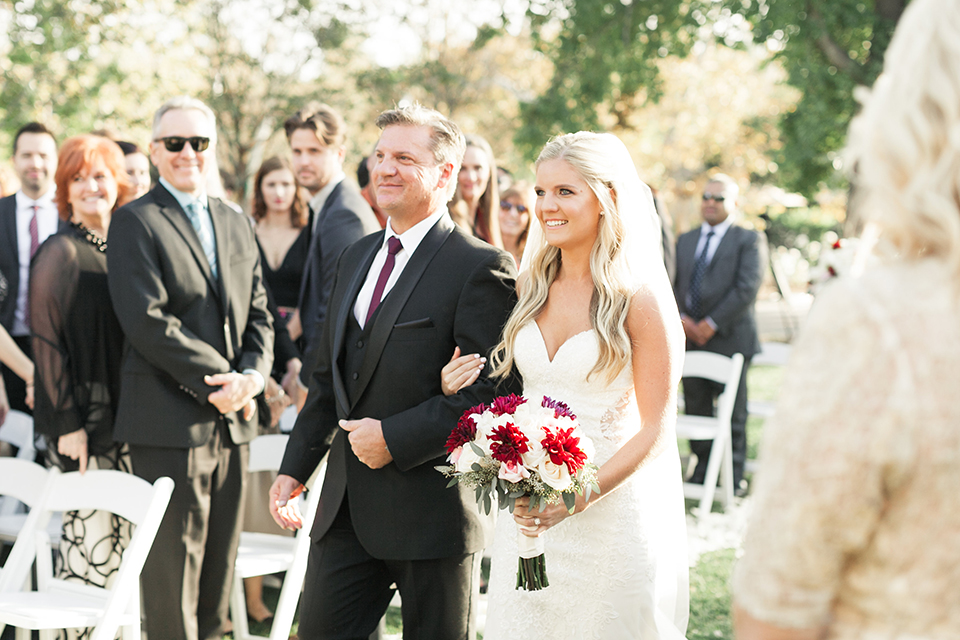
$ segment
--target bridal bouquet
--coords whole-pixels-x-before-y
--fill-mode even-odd
[[[593,454],[593,444],[582,432],[575,416],[565,404],[544,396],[540,406],[531,405],[525,397],[512,394],[495,398],[489,407],[483,404],[466,410],[447,440],[448,466],[440,466],[436,469],[451,479],[448,487],[460,484],[475,490],[478,503],[488,515],[492,507],[492,495],[496,494],[499,508],[513,510],[517,497],[530,496],[530,510],[543,510],[550,504],[562,503],[573,514],[577,494],[585,495],[588,501],[592,492],[599,493],[596,465],[589,462]],[[518,533],[520,553],[517,589],[538,590],[548,586],[545,564],[543,539]]]

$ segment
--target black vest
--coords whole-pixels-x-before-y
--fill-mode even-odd
[[[351,405],[355,405],[359,399],[358,390],[358,384],[359,372],[365,358],[369,335],[375,323],[379,313],[379,308],[375,311],[374,315],[362,330],[351,309],[348,320],[343,349],[339,357],[340,369],[343,373],[343,378],[348,397]]]

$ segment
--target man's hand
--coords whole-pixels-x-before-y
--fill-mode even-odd
[[[300,386],[298,380],[302,367],[301,359],[293,358],[287,362],[286,371],[281,382],[281,386],[291,401],[297,408],[298,413],[302,409],[306,399],[306,394]]]
[[[248,421],[253,415],[256,405],[253,399],[260,390],[259,380],[254,375],[233,372],[205,376],[204,381],[211,386],[217,386],[221,388],[207,396],[208,400],[223,414],[243,409],[243,418]]]
[[[715,335],[716,331],[706,319],[702,319],[697,325],[697,330],[699,337],[697,343],[699,346],[703,346]]]
[[[681,317],[683,329],[686,337],[688,340],[696,344],[700,344],[700,336],[698,328],[698,323],[688,316],[682,315]]]
[[[74,432],[59,437],[57,448],[59,454],[79,461],[79,473],[84,474],[87,469],[88,455],[88,436],[86,431],[82,428]]]
[[[268,377],[266,383],[265,396],[266,402],[270,415],[270,422],[269,426],[272,428],[276,427],[279,423],[281,416],[287,407],[291,404],[291,400],[280,386],[272,377]]]
[[[339,420],[339,426],[349,433],[348,437],[353,451],[360,461],[372,469],[379,469],[393,461],[382,434],[381,421],[369,418],[364,418],[360,420]]]
[[[269,491],[269,510],[276,523],[284,529],[300,529],[303,525],[303,519],[298,506],[299,502],[297,498],[304,489],[304,485],[291,476],[279,474]]]

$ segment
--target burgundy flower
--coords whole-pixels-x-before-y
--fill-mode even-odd
[[[527,402],[523,396],[519,396],[515,394],[511,394],[506,396],[499,396],[494,399],[490,408],[494,415],[499,416],[506,414],[513,414],[519,406]]]
[[[573,414],[568,405],[560,401],[554,400],[544,395],[541,407],[554,409],[555,414],[555,418],[566,417],[576,420],[576,416]]]
[[[838,250],[842,247],[840,238],[833,243],[832,247],[834,250]]]
[[[540,442],[552,462],[557,465],[566,464],[568,470],[571,475],[576,474],[583,466],[588,456],[579,448],[579,438],[572,435],[574,427],[566,429],[560,429],[555,433],[544,427],[546,437]]]
[[[828,266],[828,272],[831,277],[837,277],[838,275],[837,271],[836,270],[833,266]]]
[[[447,453],[451,453],[459,447],[473,441],[475,437],[477,428],[475,421],[472,416],[481,414],[487,409],[484,404],[480,404],[465,411],[458,421],[457,425],[452,431],[446,442]]]
[[[504,426],[495,428],[489,438],[491,442],[491,454],[494,459],[502,462],[522,465],[522,454],[529,452],[528,439],[513,423],[508,423]]]

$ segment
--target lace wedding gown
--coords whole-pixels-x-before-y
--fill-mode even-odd
[[[683,639],[688,617],[688,566],[684,510],[678,452],[672,434],[666,435],[667,446],[657,458],[649,461],[616,491],[584,511],[549,529],[544,535],[546,566],[550,585],[542,591],[515,590],[518,560],[516,524],[507,510],[499,514],[493,548],[485,640],[545,638],[551,640]],[[594,330],[578,333],[562,345],[550,362],[538,325],[533,321],[521,329],[516,339],[515,360],[525,383],[524,396],[538,404],[544,395],[568,404],[596,448],[594,463],[602,465],[641,428],[630,370],[623,370],[613,383],[586,377],[598,358],[598,343]]]

